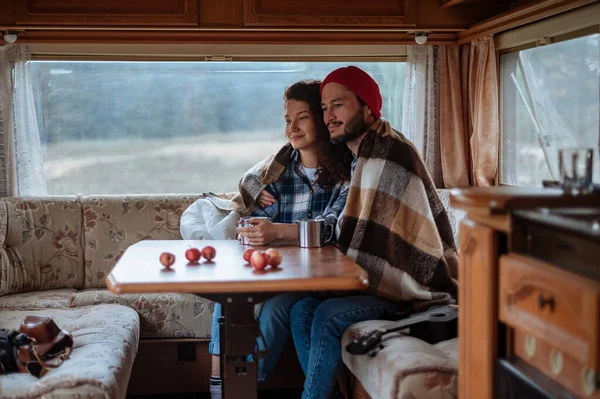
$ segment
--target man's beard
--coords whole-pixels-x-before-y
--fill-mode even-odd
[[[332,144],[346,143],[354,140],[359,138],[363,133],[365,133],[368,127],[365,122],[364,114],[362,108],[357,111],[357,112],[349,121],[345,123],[344,131],[342,135],[335,137],[332,136],[330,140]]]

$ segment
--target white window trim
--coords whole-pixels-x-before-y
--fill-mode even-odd
[[[600,32],[600,3],[595,3],[587,6],[578,8],[572,11],[568,12],[517,28],[500,33],[495,36],[496,50],[503,51],[522,46],[534,44],[539,40],[543,38],[551,38],[583,30],[589,28],[596,28],[596,32]]]
[[[39,59],[78,58],[86,58],[113,60],[198,60],[205,61],[207,57],[218,56],[230,57],[235,61],[283,61],[287,60],[302,61],[330,61],[343,60],[360,61],[364,60],[373,61],[406,61],[407,53],[407,46],[403,45],[275,45],[233,44],[229,45],[193,44],[86,44],[40,43],[30,45],[32,55]]]

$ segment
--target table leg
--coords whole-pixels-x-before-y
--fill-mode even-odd
[[[223,399],[229,399],[240,398],[257,399],[258,357],[256,352],[257,344],[257,339],[260,334],[259,323],[254,317],[254,308],[258,298],[250,294],[227,295],[219,301],[222,305],[222,315],[224,319],[220,326],[221,332],[221,364],[223,383]]]

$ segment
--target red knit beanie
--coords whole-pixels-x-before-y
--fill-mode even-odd
[[[322,82],[320,86],[321,95],[323,89],[326,84],[332,82],[340,84],[344,86],[355,94],[369,107],[376,119],[379,119],[381,115],[382,99],[378,85],[372,77],[360,68],[353,66],[339,68],[331,72]]]

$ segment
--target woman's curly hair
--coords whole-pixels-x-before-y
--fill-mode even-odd
[[[345,143],[333,144],[330,141],[330,134],[323,118],[323,112],[321,107],[320,84],[321,82],[317,80],[304,80],[295,83],[286,89],[284,95],[285,102],[292,100],[301,101],[307,103],[314,120],[316,129],[316,136],[318,144],[318,166],[316,184],[324,188],[333,188],[338,182],[350,181],[350,171],[352,159],[352,154]]]

